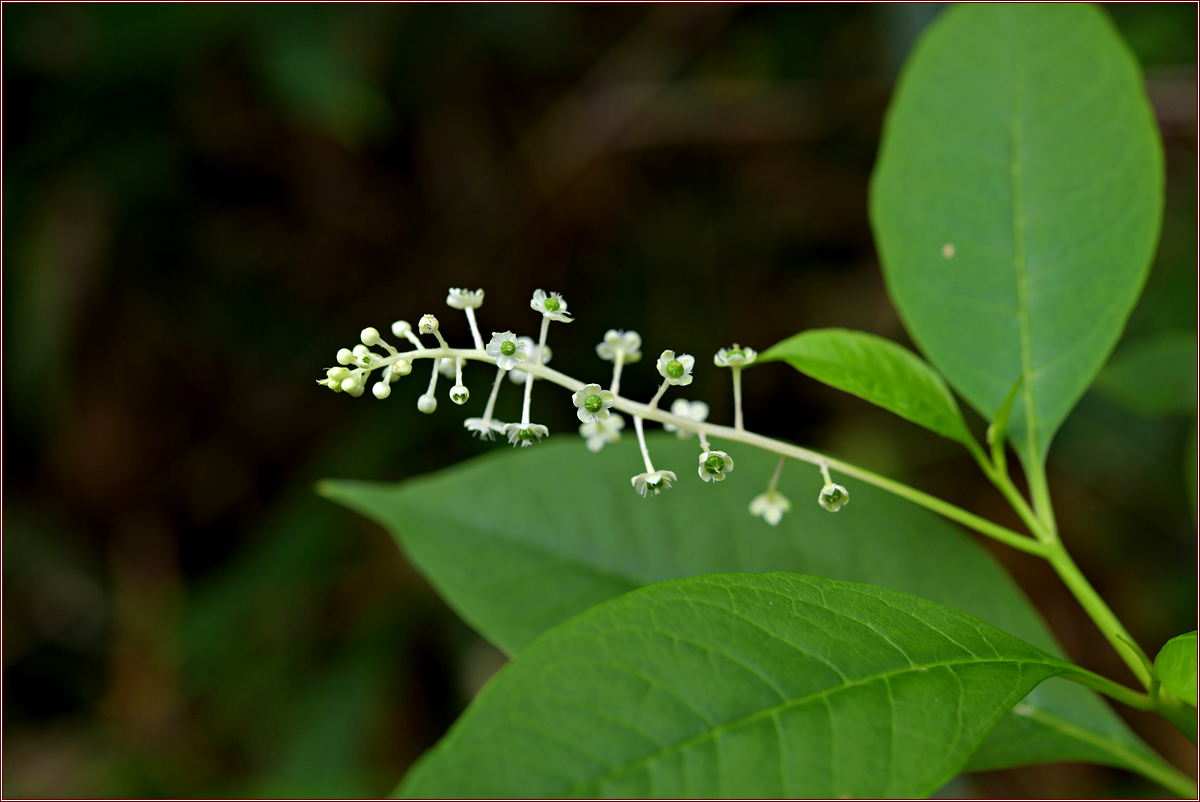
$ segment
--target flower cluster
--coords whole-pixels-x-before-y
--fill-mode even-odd
[[[371,393],[380,400],[390,397],[392,382],[412,373],[414,360],[428,358],[433,363],[428,388],[416,401],[420,412],[430,414],[437,410],[436,386],[440,376],[453,383],[448,396],[457,405],[467,404],[471,396],[462,376],[465,362],[478,361],[494,365],[497,371],[482,416],[467,418],[463,424],[472,434],[491,440],[503,434],[514,447],[528,447],[550,435],[548,427],[531,421],[532,388],[537,377],[572,389],[571,399],[580,422],[579,431],[592,453],[620,440],[627,420],[615,410],[619,408],[631,415],[646,470],[630,478],[634,490],[643,496],[658,495],[678,480],[674,471],[654,469],[644,435],[644,418],[649,416],[662,421],[664,429],[685,439],[698,434],[700,445],[696,474],[706,483],[722,483],[734,469],[734,460],[727,452],[711,448],[705,433],[723,431],[706,423],[710,410],[705,402],[675,398],[668,414],[658,410],[658,403],[670,388],[691,385],[697,360],[691,355],[663,349],[654,365],[661,380],[653,397],[644,406],[627,401],[619,393],[622,368],[642,360],[642,337],[635,331],[609,329],[596,347],[597,356],[612,364],[612,381],[607,389],[598,383],[581,383],[545,368],[552,355],[546,341],[550,322],[573,323],[562,294],[536,290],[529,307],[541,316],[540,337],[519,336],[513,330],[493,331],[490,339],[484,342],[474,313],[483,305],[484,291],[450,287],[445,300],[448,307],[465,313],[475,348],[452,348],[443,336],[437,316],[424,314],[415,327],[401,319],[390,325],[392,335],[414,346],[403,352],[386,341],[372,326],[361,331],[359,345],[336,352],[337,367],[329,368],[319,384],[354,397],[362,395],[373,373],[379,375]],[[735,433],[742,433],[741,370],[755,362],[758,353],[737,343],[714,354],[714,366],[730,368],[733,377]],[[749,511],[775,527],[792,505],[776,488],[785,459],[781,458],[767,491],[750,502]],[[525,390],[521,421],[505,422],[494,418],[495,401],[505,375]],[[820,464],[825,484],[817,497],[821,507],[835,512],[849,501],[848,491],[830,480],[827,464]],[[433,337],[437,345],[428,347],[421,337]]]

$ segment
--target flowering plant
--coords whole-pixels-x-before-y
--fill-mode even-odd
[[[476,699],[442,741],[406,777],[399,792],[413,796],[914,796],[931,794],[960,771],[1069,759],[1094,760],[1138,772],[1184,797],[1196,787],[1133,735],[1096,692],[1131,708],[1154,712],[1196,738],[1195,632],[1171,640],[1153,661],[1076,566],[1060,537],[1044,463],[1054,434],[1110,353],[1142,286],[1156,239],[1162,164],[1136,66],[1096,10],[1081,6],[985,6],[954,8],[921,42],[896,93],[872,187],[871,215],[889,291],[924,359],[893,341],[841,329],[806,330],[762,352],[735,344],[713,355],[714,367],[731,371],[733,425],[710,422],[707,404],[674,397],[669,412],[658,407],[667,392],[691,385],[703,361],[655,343],[657,391],[644,403],[621,394],[622,371],[642,358],[642,338],[634,331],[607,330],[595,352],[612,366],[608,387],[547,367],[549,323],[573,323],[562,294],[534,291],[529,307],[541,317],[537,342],[504,330],[484,343],[475,316],[485,292],[451,289],[446,303],[467,315],[474,347],[451,347],[433,314],[390,328],[414,347],[400,352],[369,327],[319,383],[336,392],[359,396],[370,382],[378,399],[421,358],[433,364],[418,410],[433,414],[441,365],[454,368],[453,402],[467,402],[462,365],[474,360],[497,368],[483,413],[463,425],[487,440],[502,432],[519,449],[409,487],[325,483],[322,492],[383,522],[462,616],[515,658]],[[848,461],[753,432],[745,424],[741,371],[779,360],[961,445],[1022,523],[1015,529]],[[1133,687],[1071,662],[995,563],[946,521],[1048,562],[1136,679]],[[582,443],[531,421],[536,379],[577,415]],[[524,375],[521,421],[496,421],[495,400],[505,375]],[[983,444],[971,431],[952,389],[989,422]],[[780,489],[789,460],[817,468],[785,474],[807,504],[793,504]],[[1007,459],[1010,446],[1020,461],[1026,490],[1018,486]],[[622,436],[625,415],[632,419],[638,452]],[[657,422],[677,437],[647,436],[647,422]],[[1094,73],[1107,82],[1102,99],[1088,89]],[[696,465],[696,480],[665,467]],[[987,90],[996,85],[1016,87],[1008,97]],[[1076,64],[1103,65],[1085,75]],[[1065,130],[1072,146],[1055,148]]]

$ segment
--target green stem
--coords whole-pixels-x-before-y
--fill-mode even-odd
[[[1077,667],[1077,672],[1061,675],[1066,679],[1101,693],[1130,707],[1145,711],[1154,711],[1159,709],[1159,705],[1147,694],[1136,691],[1121,684],[1097,674]]]
[[[990,482],[998,489],[1039,542],[1048,540],[1042,523],[1008,476],[1006,466],[1003,460],[990,461],[972,437],[964,443]]]
[[[1031,451],[1027,459],[1023,461],[1034,510],[1046,533],[1046,539],[1058,542],[1058,532],[1055,517],[1051,503],[1048,485],[1043,463],[1038,458],[1035,452]]]
[[[1144,687],[1150,688],[1152,678],[1143,661],[1144,656],[1134,643],[1133,639],[1111,610],[1083,575],[1059,541],[1047,544],[1046,558],[1104,635]]]

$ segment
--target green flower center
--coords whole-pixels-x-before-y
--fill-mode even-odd
[[[677,379],[682,377],[684,375],[685,371],[684,367],[680,361],[676,360],[670,360],[666,366],[666,372],[669,377]]]
[[[604,405],[603,400],[599,395],[590,395],[585,400],[583,406],[588,412],[595,413],[603,409]]]
[[[744,358],[745,355],[743,351],[734,349],[727,352],[727,359],[738,358]]]
[[[369,365],[371,361],[371,360],[370,356],[362,356],[362,361],[364,365]]]
[[[724,469],[724,461],[720,456],[714,455],[708,458],[704,463],[705,471],[712,475],[719,475]]]
[[[525,441],[531,441],[536,437],[531,429],[524,428],[526,429],[518,429],[518,439]]]
[[[517,349],[516,344],[512,341],[504,341],[500,346],[500,353],[505,356],[510,356],[514,355]]]
[[[560,304],[558,300],[552,296],[549,296],[544,302],[544,306],[547,311],[553,312],[559,310]]]

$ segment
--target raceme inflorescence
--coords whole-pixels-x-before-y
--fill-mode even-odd
[[[644,419],[656,420],[683,440],[697,435],[700,449],[696,470],[699,479],[707,483],[720,483],[734,470],[735,461],[728,452],[712,448],[707,435],[715,434],[782,455],[766,492],[750,502],[749,512],[776,526],[792,504],[776,489],[783,465],[790,456],[819,465],[824,483],[817,497],[820,506],[834,513],[850,500],[848,491],[829,477],[829,462],[814,453],[745,432],[740,371],[756,362],[757,351],[737,344],[717,351],[713,365],[731,371],[735,409],[733,428],[707,423],[709,408],[704,402],[675,398],[668,413],[657,407],[670,387],[684,387],[692,383],[697,360],[691,355],[663,349],[654,365],[661,381],[653,397],[644,405],[619,395],[623,367],[641,361],[642,338],[636,331],[608,330],[596,348],[598,357],[612,363],[612,377],[606,390],[599,382],[584,383],[547,367],[552,354],[546,342],[551,322],[572,323],[563,295],[536,290],[529,304],[542,317],[538,340],[509,331],[495,331],[485,343],[474,313],[483,304],[484,290],[449,289],[445,304],[466,314],[473,341],[473,348],[452,348],[443,336],[436,315],[424,314],[415,327],[401,319],[390,325],[393,336],[411,343],[412,349],[399,351],[371,327],[362,330],[358,346],[337,351],[338,367],[330,368],[318,383],[338,393],[361,396],[376,370],[379,377],[370,390],[378,400],[390,397],[392,382],[412,372],[414,361],[427,358],[432,362],[428,390],[418,398],[418,410],[429,415],[437,409],[436,389],[440,375],[454,382],[448,395],[455,404],[464,405],[471,396],[463,381],[463,365],[469,360],[493,364],[497,369],[482,416],[466,418],[463,426],[479,437],[494,440],[500,433],[514,446],[529,446],[549,435],[548,427],[531,421],[533,381],[541,378],[568,389],[580,423],[579,432],[592,453],[619,440],[627,423],[620,410],[631,416],[646,470],[631,477],[631,486],[644,497],[660,494],[679,479],[673,470],[655,470],[645,439]],[[521,421],[507,423],[494,418],[496,400],[505,375],[525,389]],[[426,347],[422,336],[435,338],[437,347]]]

